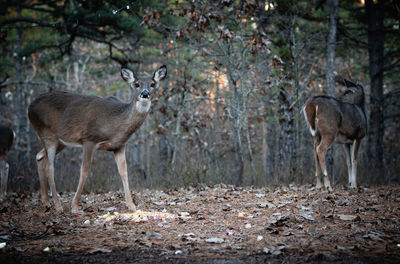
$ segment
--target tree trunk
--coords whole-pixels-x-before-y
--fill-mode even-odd
[[[279,122],[280,126],[279,143],[279,159],[278,167],[279,173],[281,177],[279,180],[287,184],[294,179],[295,165],[295,160],[294,156],[295,152],[295,138],[294,127],[295,125],[293,112],[293,108],[290,107],[292,102],[290,94],[286,91],[284,87],[281,86],[279,96]]]
[[[234,146],[235,148],[235,165],[236,175],[235,184],[239,186],[243,185],[244,179],[243,180],[244,166],[244,155],[242,141],[241,132],[242,128],[241,113],[242,109],[241,108],[238,88],[236,83],[238,81],[234,81],[231,77],[230,86],[232,87],[233,91],[231,105],[232,120],[231,121],[233,124]]]
[[[159,101],[162,105],[161,104],[162,111],[162,115],[160,119],[160,124],[162,127],[162,133],[159,140],[159,174],[164,180],[169,181],[169,169],[170,153],[168,143],[168,139],[166,127],[168,119],[168,112],[169,106],[168,104],[169,96],[168,79],[164,79],[164,84],[166,95],[164,99]],[[163,55],[165,60],[164,65],[167,60],[167,54],[168,36],[164,36],[163,41]]]
[[[375,4],[373,0],[366,0],[365,5],[368,23],[368,37],[369,65],[370,84],[371,88],[370,95],[370,117],[368,139],[368,155],[371,175],[376,182],[385,177],[383,157],[383,136],[384,132],[383,113],[383,92],[384,42],[384,22],[383,1],[378,1]]]
[[[21,51],[22,49],[22,28],[20,23],[18,22],[16,25],[17,32],[16,37],[15,63],[16,79],[17,84],[16,87],[16,92],[17,124],[17,131],[16,145],[18,149],[23,142],[22,134],[23,136],[25,131],[24,110],[24,104],[23,87],[22,80],[23,82],[22,63]],[[19,8],[18,12],[18,16],[21,16],[21,11]]]
[[[339,0],[328,0],[329,10],[329,29],[327,43],[327,54],[326,77],[326,91],[328,96],[335,96],[335,84],[334,80],[335,62],[336,37],[337,28],[338,10]],[[326,155],[328,175],[330,176],[333,184],[335,183],[334,171],[333,148],[333,144],[328,150]]]

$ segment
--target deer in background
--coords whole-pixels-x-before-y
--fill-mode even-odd
[[[151,104],[151,95],[158,87],[160,83],[167,75],[167,69],[165,64],[155,71],[152,77],[137,77],[133,71],[127,68],[121,68],[121,76],[130,86],[132,95],[130,101],[126,103],[113,96],[103,98],[67,92],[56,91],[42,94],[29,105],[28,113],[31,124],[43,143],[44,147],[36,156],[41,189],[41,201],[48,206],[50,202],[48,195],[47,179],[50,187],[54,204],[57,211],[63,211],[61,203],[57,194],[54,179],[54,164],[55,156],[67,146],[83,148],[83,158],[81,166],[79,183],[72,201],[71,212],[78,212],[78,206],[83,187],[91,165],[94,154],[96,150],[112,151],[122,180],[126,204],[129,210],[136,211],[136,207],[132,200],[128,182],[128,176],[125,150],[128,139],[143,123],[149,112]]]
[[[7,191],[7,185],[9,169],[9,165],[7,162],[7,156],[10,149],[13,143],[15,138],[15,134],[13,130],[10,128],[6,126],[0,125],[0,157],[4,165],[3,166],[1,178],[0,200],[2,200],[6,197]]]
[[[320,168],[323,174],[324,186],[329,191],[333,190],[327,173],[325,158],[326,151],[332,143],[344,144],[348,171],[348,179],[351,188],[357,188],[357,182],[356,178],[357,170],[357,155],[361,141],[367,132],[367,115],[365,101],[364,89],[362,85],[336,76],[335,80],[339,83],[346,86],[347,90],[343,93],[339,99],[327,96],[315,96],[307,100],[303,109],[307,125],[313,137],[314,149],[314,154],[316,169],[315,173],[317,180],[316,188],[321,190]]]

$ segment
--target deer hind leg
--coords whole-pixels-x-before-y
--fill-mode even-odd
[[[348,172],[348,181],[350,184],[351,180],[352,167],[351,156],[351,144],[345,144],[344,147],[346,159],[347,168]]]
[[[351,148],[351,154],[350,152],[351,158],[352,169],[351,172],[351,178],[349,182],[351,188],[357,188],[357,183],[356,179],[357,173],[357,159],[360,142],[359,140],[355,140],[352,145]]]
[[[86,142],[83,146],[83,158],[81,166],[80,175],[80,177],[78,187],[73,199],[71,208],[71,212],[73,213],[77,213],[78,211],[78,206],[80,201],[80,197],[82,192],[85,181],[89,173],[94,153],[96,149],[95,143],[91,142]]]
[[[47,172],[48,181],[52,195],[52,198],[55,205],[56,211],[61,212],[63,211],[63,208],[57,192],[56,189],[54,177],[54,164],[56,153],[57,155],[58,143],[56,142],[54,143],[53,143],[48,146],[46,146],[47,156],[46,172]]]
[[[118,168],[118,170],[122,180],[124,191],[125,196],[126,204],[129,210],[134,212],[136,211],[136,207],[132,200],[131,193],[129,187],[126,158],[125,151],[125,147],[115,152],[114,153],[115,161],[116,161]]]
[[[317,153],[319,161],[323,175],[324,183],[325,188],[329,191],[333,190],[327,173],[325,157],[326,153],[327,150],[334,140],[334,136],[327,135],[321,139],[321,141],[317,148]]]
[[[319,190],[323,187],[322,186],[320,176],[320,164],[317,152],[317,147],[320,143],[320,139],[321,140],[319,135],[317,135],[313,137],[314,145],[314,150],[313,148],[315,163],[315,175],[317,183],[316,185],[316,189]]]
[[[56,155],[66,147],[61,144],[56,144],[52,143],[49,148],[50,150],[50,155],[55,155],[50,161],[48,152],[44,149],[37,153],[36,158],[36,162],[37,162],[40,185],[41,200],[45,206],[50,206],[50,202],[48,194],[48,184],[50,185],[54,203],[57,211],[62,211],[62,207],[57,194],[54,179],[54,160]],[[56,150],[53,154],[54,145],[55,145]]]
[[[45,149],[42,149],[41,151],[37,153],[36,157],[36,161],[38,169],[39,178],[40,184],[40,189],[41,199],[42,203],[46,206],[50,206],[50,202],[48,194],[48,180],[47,173],[48,163],[48,159],[47,154]]]
[[[4,164],[4,168],[2,172],[1,178],[1,182],[0,199],[2,200],[6,197],[7,191],[7,185],[9,169],[9,165],[6,160],[5,158],[1,160]]]

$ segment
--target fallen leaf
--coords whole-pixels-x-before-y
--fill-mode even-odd
[[[191,232],[189,233],[187,233],[180,236],[187,237],[195,237],[195,234]]]
[[[230,246],[231,249],[240,250],[244,249],[244,247],[240,246]]]
[[[258,206],[260,208],[275,208],[277,207],[273,204],[269,202],[262,202],[264,203],[259,203]]]
[[[373,240],[384,241],[384,239],[382,239],[378,234],[372,233],[371,233],[364,235],[363,238],[369,238]]]
[[[338,215],[339,219],[346,221],[357,221],[361,220],[360,216],[356,215],[350,215],[338,214],[337,217]]]
[[[337,249],[346,251],[350,250],[354,250],[355,248],[355,246],[343,246],[337,245],[336,247]]]
[[[243,214],[245,213],[239,212],[237,216],[238,218],[242,219],[246,219],[247,217]]]
[[[209,238],[205,240],[207,243],[217,243],[215,244],[223,243],[224,241],[224,239],[220,238],[212,237],[214,238]]]
[[[164,236],[162,234],[155,232],[145,232],[146,236],[150,237],[154,237],[158,239],[160,239]]]
[[[86,252],[90,254],[101,253],[111,253],[112,251],[112,250],[104,248],[97,248],[93,249]]]
[[[49,247],[47,247],[42,250],[45,252],[51,252],[51,248]]]
[[[298,215],[306,219],[306,220],[313,221],[316,219],[311,215],[304,213],[299,213]]]

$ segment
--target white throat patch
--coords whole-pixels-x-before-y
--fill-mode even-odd
[[[150,100],[146,99],[144,99],[140,98],[136,103],[136,110],[140,113],[146,113],[150,110],[151,102]]]

